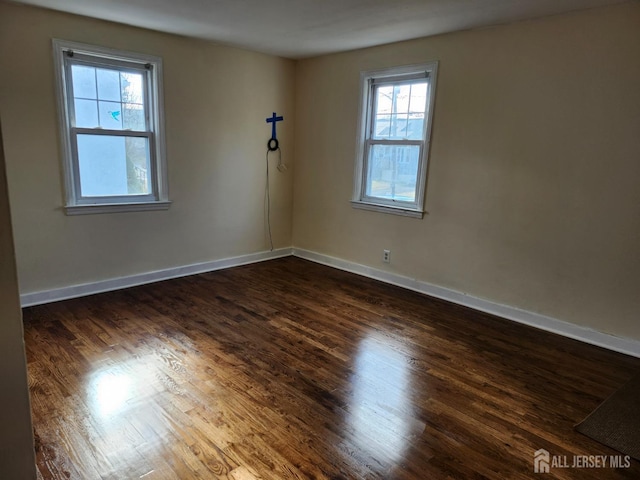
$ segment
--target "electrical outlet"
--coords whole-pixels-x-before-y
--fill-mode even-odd
[[[390,250],[384,249],[383,251],[383,255],[382,259],[384,263],[390,263]]]

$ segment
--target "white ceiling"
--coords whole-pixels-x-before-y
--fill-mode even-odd
[[[19,3],[29,4],[166,32],[206,39],[221,43],[291,58],[302,58],[472,28],[549,15],[610,4],[621,3],[627,0],[13,0]]]

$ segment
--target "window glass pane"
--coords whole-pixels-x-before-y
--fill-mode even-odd
[[[413,113],[408,116],[407,126],[404,132],[407,139],[414,140],[422,140],[424,133],[424,113],[417,114]]]
[[[76,65],[72,65],[71,69],[72,71],[73,94],[75,98],[96,99],[96,86],[95,69],[96,68]]]
[[[370,147],[369,153],[366,184],[366,196],[409,202],[414,202],[416,198],[416,188],[418,177],[418,170],[420,151],[420,145],[374,145]]]
[[[135,73],[121,72],[121,97],[123,102],[130,103],[144,104],[143,75]]]
[[[125,129],[137,131],[144,131],[148,130],[145,107],[144,74],[140,73],[123,72],[114,69],[98,68],[72,65],[72,77],[74,89],[75,126],[82,128],[101,128],[117,130]]]
[[[100,127],[107,129],[122,129],[122,103],[99,101],[99,109]]]
[[[143,78],[142,74],[123,72],[121,75],[121,96],[124,103],[123,108],[123,128],[132,130],[143,131],[147,129],[144,101]]]
[[[379,86],[375,88],[375,111],[372,119],[374,123],[372,133],[374,139],[404,139],[419,140],[423,138],[424,118],[426,107],[426,98],[428,83],[423,80],[414,82],[406,84]]]
[[[409,116],[405,113],[406,114],[396,114],[392,116],[391,121],[391,126],[390,130],[391,134],[391,138],[398,139],[403,139],[407,138],[407,133],[406,135],[408,125],[407,121]]]
[[[128,194],[151,194],[151,174],[149,150],[147,138],[126,137],[125,146],[127,158],[127,172]]]
[[[416,83],[412,84],[409,111],[412,112],[419,112],[424,113],[426,109],[427,89],[428,85],[426,81],[421,83]]]
[[[391,115],[387,114],[380,114],[376,115],[374,127],[374,138],[388,138],[390,134],[391,128]]]
[[[376,115],[385,114],[390,114],[392,110],[393,86],[382,86],[377,88],[376,95],[376,99],[377,103],[376,108]]]
[[[99,68],[97,71],[98,99],[103,100],[121,102],[120,89],[120,72],[116,70],[110,70]]]
[[[393,103],[393,86],[381,86],[374,89],[375,103],[375,111],[373,115],[373,122],[374,122],[372,134],[374,138],[389,138],[391,135],[391,126]]]
[[[90,135],[82,134],[77,136],[79,171],[81,192],[82,196],[114,196],[144,194],[151,193],[150,188],[149,147],[147,138],[143,138],[103,135]]]
[[[142,131],[146,130],[145,119],[145,113],[142,104],[137,104],[128,103],[123,105],[123,112],[122,116],[123,128],[138,131]]]
[[[97,101],[80,99],[74,99],[75,119],[75,126],[83,128],[94,128],[99,126],[98,115],[98,108]]]
[[[394,87],[395,104],[395,112],[402,113],[407,113],[409,110],[409,103],[411,91],[411,84],[405,84],[403,85],[399,85]]]

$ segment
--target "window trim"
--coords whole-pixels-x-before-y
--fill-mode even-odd
[[[163,83],[162,59],[156,56],[57,39],[52,39],[58,106],[58,115],[65,194],[65,213],[69,215],[153,210],[168,209],[171,203],[168,197],[168,186],[164,124]],[[76,145],[71,139],[80,133],[105,134],[123,132],[107,130],[101,132],[72,126],[71,122],[73,113],[70,108],[68,93],[68,86],[71,81],[64,55],[71,50],[81,61],[86,60],[92,65],[101,64],[117,68],[148,71],[147,83],[145,89],[148,114],[149,131],[123,131],[129,136],[148,138],[150,146],[149,152],[150,158],[151,193],[147,195],[136,195],[97,197],[82,197],[80,191]],[[150,70],[144,67],[151,64]]]
[[[357,143],[353,195],[351,202],[352,206],[356,208],[419,218],[423,218],[428,165],[435,98],[438,62],[434,61],[428,63],[386,68],[360,72],[360,107],[358,121],[358,139]],[[374,86],[383,83],[392,83],[396,79],[408,81],[426,77],[429,81],[429,89],[427,109],[425,113],[425,121],[423,139],[402,141],[392,140],[387,141],[375,140],[375,144],[416,144],[421,146],[416,187],[416,201],[411,203],[394,201],[366,195],[366,172],[368,151],[372,142],[371,137],[373,100],[372,95]]]

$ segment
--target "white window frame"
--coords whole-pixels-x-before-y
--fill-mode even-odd
[[[402,66],[369,71],[361,72],[361,95],[360,114],[358,124],[358,138],[356,156],[354,180],[354,192],[351,203],[352,207],[419,218],[423,217],[431,133],[432,129],[438,62],[434,61],[425,64]],[[375,140],[375,144],[404,145],[420,145],[420,151],[415,201],[407,202],[376,197],[366,195],[366,187],[369,149],[374,142],[372,138],[374,105],[375,101],[373,93],[375,85],[382,83],[389,83],[406,81],[420,78],[428,78],[429,86],[423,136],[421,140]]]
[[[67,215],[155,210],[164,210],[169,208],[167,171],[165,150],[164,129],[162,71],[162,61],[160,57],[57,39],[53,39],[54,62],[55,68],[62,155],[62,162],[66,200],[65,209]],[[129,69],[146,73],[145,100],[148,130],[140,132],[100,129],[75,128],[74,117],[71,77],[71,65],[80,63],[93,66],[103,66],[124,70]],[[148,138],[149,147],[151,178],[150,194],[97,197],[85,197],[81,196],[76,135],[84,133]]]

